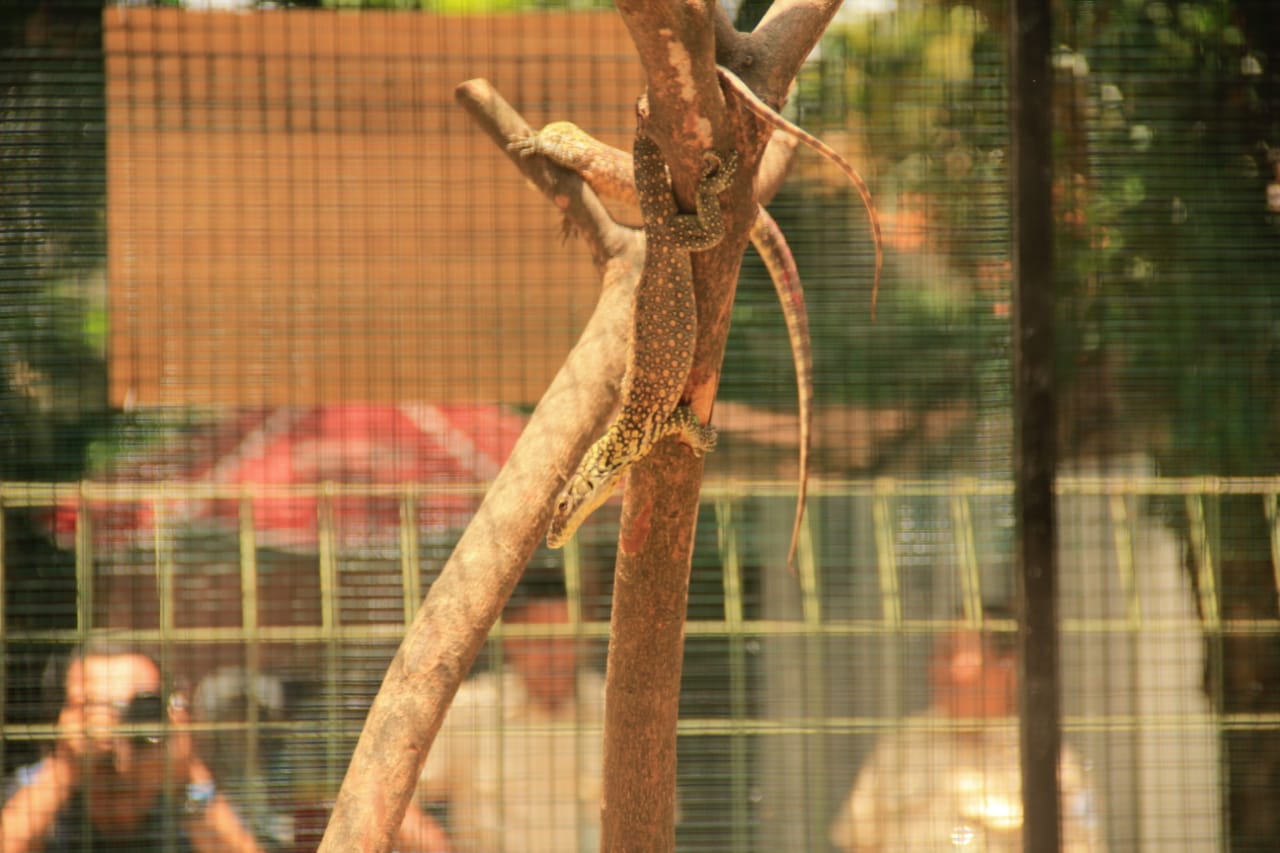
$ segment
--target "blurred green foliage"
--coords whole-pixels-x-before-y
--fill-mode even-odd
[[[0,155],[4,177],[0,182],[0,424],[0,478],[11,480],[73,479],[81,473],[84,447],[106,425],[102,270],[105,257],[105,135],[98,5],[72,4],[54,14],[36,6],[15,8],[0,28]]]
[[[1280,146],[1277,32],[1268,4],[1249,0],[1080,0],[1056,4],[1055,119],[1061,370],[1067,455],[1136,447],[1155,451],[1162,471],[1182,474],[1265,474],[1280,471],[1280,340]],[[871,183],[891,247],[877,323],[866,309],[867,241],[856,195],[811,179],[787,187],[772,208],[792,242],[815,320],[822,400],[929,407],[964,400],[982,408],[1008,405],[995,386],[1007,382],[1008,276],[1004,3],[977,1],[973,4],[903,4],[897,12],[836,22],[793,96],[797,118],[814,132],[862,141],[865,155],[856,164]],[[749,266],[735,350],[755,370],[769,337],[761,270]],[[726,373],[726,392],[750,397],[753,389]]]
[[[871,302],[872,246],[861,201],[835,170],[802,148],[791,180],[770,206],[795,253],[811,316],[819,403],[922,412],[956,406],[996,413],[1007,412],[1009,399],[1008,346],[1007,194],[1004,153],[1007,125],[1003,92],[1003,44],[985,17],[972,7],[926,6],[838,22],[829,29],[818,59],[806,66],[791,97],[793,118],[840,149],[870,184],[882,222],[886,244],[886,267],[874,316]],[[737,300],[722,393],[766,405],[788,407],[786,343],[763,267],[749,257]],[[931,466],[954,471],[990,463],[990,453],[955,452],[961,447],[927,446],[923,436],[904,436]],[[876,457],[866,473],[879,471],[889,459]],[[972,434],[955,438],[972,449]]]
[[[1273,147],[1280,144],[1275,44],[1267,44],[1270,16],[1248,17],[1243,4],[1210,0],[1195,3],[1127,2],[1081,4],[1070,66],[1088,73],[1069,88],[1081,120],[1064,142],[1069,173],[1063,175],[1063,259],[1068,265],[1069,299],[1063,301],[1065,341],[1075,361],[1103,357],[1115,365],[1126,424],[1141,424],[1160,435],[1160,464],[1170,473],[1256,475],[1280,472],[1276,390],[1280,375],[1280,217],[1280,209],[1268,209],[1267,187],[1280,179]]]

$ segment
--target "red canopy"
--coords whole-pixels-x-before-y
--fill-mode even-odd
[[[229,411],[205,428],[180,433],[157,448],[122,457],[100,482],[140,485],[139,501],[89,500],[87,505],[96,548],[153,545],[158,514],[164,514],[164,528],[234,532],[238,528],[241,500],[236,497],[194,497],[162,495],[151,487],[160,482],[244,486],[235,493],[251,500],[255,534],[261,546],[312,549],[318,546],[321,512],[329,512],[340,547],[397,543],[405,491],[394,487],[412,483],[419,533],[441,533],[464,526],[478,503],[479,492],[464,487],[491,482],[507,458],[526,421],[522,416],[497,405],[344,404]],[[78,504],[56,508],[53,526],[61,538],[75,533]],[[304,487],[327,483],[369,486],[367,493],[322,495]]]

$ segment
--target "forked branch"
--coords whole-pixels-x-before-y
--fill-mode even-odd
[[[588,444],[603,427],[616,401],[617,378],[622,372],[631,295],[640,265],[640,242],[626,229],[617,229],[592,192],[575,175],[512,155],[512,160],[588,239],[605,283],[599,303],[582,336],[554,380],[415,617],[370,708],[319,850],[325,853],[384,853],[391,848],[428,752],[451,701],[544,532],[554,498]],[[485,81],[471,81],[458,88],[458,99],[500,147],[528,132],[528,126]]]

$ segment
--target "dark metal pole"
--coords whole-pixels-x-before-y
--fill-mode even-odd
[[[1060,751],[1060,690],[1058,664],[1055,510],[1054,484],[1057,465],[1054,335],[1054,293],[1052,179],[1052,145],[1051,0],[1013,0],[1010,21],[1010,56],[1013,302],[1014,440],[1015,512],[1017,524],[1016,559],[1020,613],[1020,725],[1024,815],[1023,837],[1025,853],[1055,853],[1061,848],[1058,770]]]

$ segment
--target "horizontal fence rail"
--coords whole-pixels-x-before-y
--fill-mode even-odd
[[[907,713],[922,706],[925,652],[933,638],[962,625],[1014,633],[1013,619],[984,617],[984,604],[999,598],[999,582],[1012,484],[998,479],[944,478],[813,482],[794,577],[782,557],[794,486],[769,480],[714,481],[705,486],[686,632],[685,697],[678,729],[686,839],[732,837],[732,849],[767,849],[794,828],[795,812],[820,835],[868,745],[879,736],[923,723]],[[206,673],[226,662],[313,682],[314,698],[302,716],[199,724],[201,737],[241,739],[245,767],[260,765],[268,742],[298,768],[271,782],[274,797],[323,801],[338,789],[349,751],[386,665],[461,531],[423,525],[423,507],[445,496],[456,507],[479,504],[485,484],[323,484],[304,486],[87,482],[0,484],[2,507],[57,524],[74,588],[73,614],[55,628],[10,606],[4,615],[5,668],[25,649],[68,646],[107,629]],[[1220,757],[1214,744],[1235,737],[1280,735],[1280,712],[1223,706],[1201,680],[1202,660],[1219,667],[1227,642],[1273,641],[1280,633],[1280,618],[1241,618],[1225,609],[1216,501],[1227,496],[1253,496],[1270,529],[1273,580],[1280,548],[1280,478],[1070,476],[1058,479],[1060,547],[1074,550],[1063,571],[1089,567],[1060,623],[1072,691],[1063,712],[1062,736],[1100,760],[1113,845],[1122,850],[1138,834],[1151,785],[1191,785],[1193,797],[1219,796]],[[608,637],[608,585],[616,511],[610,506],[559,556],[570,600],[568,625],[495,625],[486,653],[488,666],[501,665],[502,638],[570,636],[599,651]],[[305,534],[278,548],[262,520],[275,501],[307,513]],[[56,736],[52,721],[16,722],[5,713],[4,743],[35,748]],[[366,505],[377,509],[377,541],[350,544],[342,511]],[[1177,705],[1146,698],[1142,667],[1180,681]],[[1202,744],[1178,777],[1159,768],[1165,742]],[[808,796],[769,780],[770,768],[799,763],[811,789]],[[1218,849],[1213,809],[1199,826],[1195,849]],[[20,554],[0,552],[5,584],[22,584]],[[220,502],[216,530],[190,508]],[[1280,599],[1280,580],[1266,594]]]
[[[134,631],[139,640],[209,641],[324,641],[336,631],[333,576],[338,558],[332,503],[342,500],[393,499],[401,506],[392,550],[402,565],[402,621],[341,626],[344,639],[396,637],[415,611],[423,594],[416,509],[428,496],[480,500],[485,484],[358,484],[266,485],[187,483],[8,483],[0,484],[0,503],[7,509],[74,512],[76,520],[74,542],[78,590],[90,589],[91,574],[113,564],[115,555],[100,553],[93,540],[94,514],[125,506],[146,506],[153,522],[145,529],[131,531],[131,570],[140,572],[148,555],[160,589],[165,589],[175,568],[173,508],[209,501],[237,502],[235,534],[242,589],[242,626],[189,628],[170,626]],[[808,486],[813,503],[834,497],[870,499],[883,612],[879,618],[840,618],[823,612],[812,558],[814,513],[809,513],[799,580],[803,603],[800,619],[743,619],[741,556],[734,548],[723,548],[725,619],[712,621],[692,619],[687,629],[692,635],[737,634],[764,636],[880,634],[887,630],[931,634],[948,628],[953,620],[904,617],[889,505],[907,498],[938,498],[950,501],[951,533],[959,557],[964,615],[971,620],[981,595],[970,498],[1005,498],[1012,494],[1011,482],[964,477],[944,479],[882,478],[852,481],[820,480]],[[1176,631],[1180,626],[1145,616],[1133,588],[1132,515],[1124,500],[1164,497],[1183,497],[1187,515],[1189,544],[1197,558],[1201,614],[1209,631],[1268,634],[1280,632],[1280,620],[1224,618],[1217,607],[1212,541],[1206,529],[1205,502],[1221,496],[1256,496],[1270,523],[1273,563],[1280,565],[1280,477],[1061,477],[1055,485],[1058,495],[1107,498],[1121,586],[1131,598],[1125,618],[1067,617],[1061,628],[1067,632]],[[320,625],[260,626],[255,614],[256,549],[262,545],[252,512],[255,501],[302,499],[315,501],[314,549],[321,581]],[[703,490],[703,502],[716,510],[722,526],[740,523],[730,508],[748,498],[794,496],[793,483],[745,480],[709,483]],[[6,632],[6,639],[75,640],[89,625],[73,629]],[[586,618],[575,608],[576,623],[569,630],[584,636],[607,636],[608,626]],[[581,589],[581,559],[571,543],[566,558],[567,587]],[[1276,596],[1280,600],[1280,568],[1275,568]],[[498,625],[495,634],[513,629]]]

